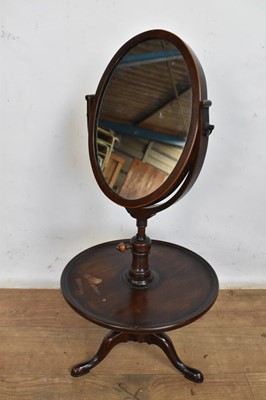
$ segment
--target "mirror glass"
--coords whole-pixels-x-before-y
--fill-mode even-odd
[[[192,107],[192,90],[189,72],[183,56],[175,45],[171,42],[166,40],[153,39],[144,41],[129,50],[120,60],[115,67],[104,92],[99,109],[96,131],[96,149],[98,165],[108,186],[120,196],[126,199],[138,199],[150,194],[159,188],[176,166],[185,145],[191,121]]]

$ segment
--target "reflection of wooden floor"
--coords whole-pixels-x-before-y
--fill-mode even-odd
[[[202,370],[206,380],[201,384],[195,384],[185,379],[171,364],[159,348],[145,344],[131,343],[122,344],[113,349],[106,359],[87,375],[79,378],[72,378],[69,373],[71,367],[78,362],[93,356],[107,331],[90,323],[75,313],[64,301],[59,290],[22,290],[0,289],[0,399],[50,399],[79,400],[95,399],[144,400],[185,399],[209,400],[260,400],[265,399],[266,387],[266,290],[221,291],[217,301],[213,307],[203,318],[188,326],[169,333],[181,359],[189,365]]]

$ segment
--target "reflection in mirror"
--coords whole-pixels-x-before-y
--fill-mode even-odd
[[[190,126],[192,109],[192,91],[189,73],[183,57],[175,45],[169,41],[153,39],[142,42],[129,50],[116,66],[105,90],[98,115],[97,136],[97,154],[99,166],[106,181],[110,188],[122,197],[128,199],[137,199],[150,194],[157,189],[165,181],[176,165],[184,147]]]

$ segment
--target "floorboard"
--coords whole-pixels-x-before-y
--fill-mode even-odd
[[[64,301],[59,290],[36,290],[0,289],[0,357],[1,361],[0,374],[0,400],[22,399],[31,400],[37,399],[64,400],[72,399],[145,400],[168,400],[174,398],[205,400],[239,400],[265,400],[266,386],[266,290],[221,290],[217,301],[212,309],[201,319],[186,327],[169,333],[181,359],[189,365],[199,369],[204,373],[205,381],[201,384],[195,384],[185,379],[171,364],[158,347],[129,342],[115,347],[104,361],[84,377],[76,378],[70,377],[70,370],[73,365],[89,358],[94,355],[107,331],[87,321],[75,313]]]

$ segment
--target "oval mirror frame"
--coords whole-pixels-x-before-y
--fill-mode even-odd
[[[162,30],[151,30],[140,34],[132,38],[121,47],[110,61],[99,83],[97,90],[87,114],[89,137],[89,151],[91,163],[94,175],[98,184],[107,197],[116,203],[128,209],[142,208],[153,205],[163,200],[173,193],[184,181],[186,176],[191,172],[191,166],[195,161],[195,153],[201,153],[201,166],[203,162],[207,148],[207,137],[204,133],[203,124],[208,122],[208,110],[201,112],[205,100],[207,100],[207,93],[205,77],[201,66],[198,60],[190,48],[177,36],[169,32]],[[190,78],[192,91],[191,118],[190,125],[185,144],[179,159],[174,168],[165,181],[155,190],[151,193],[143,197],[135,199],[127,199],[114,192],[107,183],[99,167],[97,152],[97,126],[102,102],[104,97],[105,91],[115,69],[123,57],[135,46],[145,41],[154,39],[164,40],[174,44],[183,57],[187,67]],[[201,144],[203,137],[205,138],[203,147],[201,149]]]

